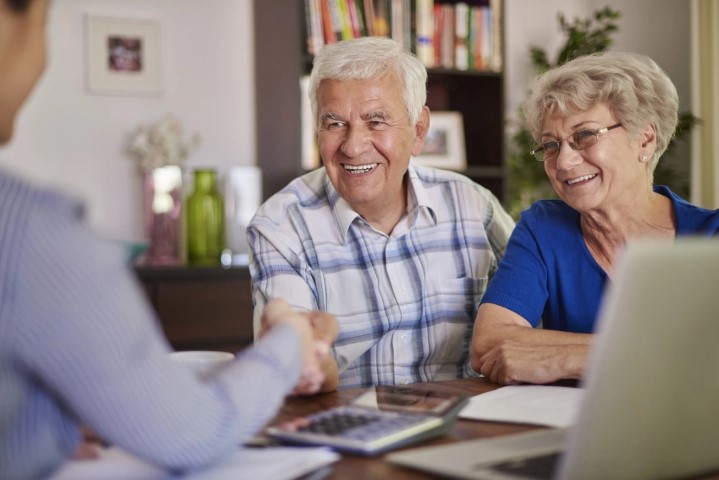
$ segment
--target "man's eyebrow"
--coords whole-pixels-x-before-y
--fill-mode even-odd
[[[329,120],[341,121],[341,119],[337,114],[330,112],[326,112],[321,115],[319,120],[322,122]]]
[[[380,120],[387,120],[391,118],[391,116],[389,113],[382,111],[374,111],[361,115],[362,120],[366,121],[371,120],[379,119]]]

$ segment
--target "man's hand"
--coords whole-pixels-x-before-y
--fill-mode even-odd
[[[310,394],[319,391],[331,371],[328,367],[328,359],[331,345],[337,334],[337,324],[334,317],[326,313],[319,312],[301,313],[290,308],[286,301],[279,299],[274,299],[268,303],[262,314],[260,337],[276,326],[282,324],[291,325],[299,334],[301,343],[302,363],[300,378],[294,390],[294,394]]]
[[[330,353],[331,346],[338,334],[338,326],[336,318],[331,314],[324,312],[315,311],[308,313],[313,330],[317,350],[321,363],[321,368],[325,378],[320,390],[324,392],[336,390],[339,380],[338,366],[334,358]],[[301,395],[304,392],[294,392]]]

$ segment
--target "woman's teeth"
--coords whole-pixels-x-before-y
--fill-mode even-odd
[[[567,185],[571,185],[594,178],[597,174],[588,174],[590,175],[585,175],[580,177],[568,180],[567,181]]]

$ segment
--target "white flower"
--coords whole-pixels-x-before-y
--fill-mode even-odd
[[[184,167],[187,156],[196,149],[200,142],[199,134],[195,133],[188,139],[184,138],[182,125],[172,114],[168,114],[160,121],[151,125],[138,127],[130,136],[127,143],[126,150],[132,157],[136,159],[141,170],[147,172],[160,167],[171,165],[176,165]]]

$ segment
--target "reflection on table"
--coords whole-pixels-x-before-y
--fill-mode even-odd
[[[332,472],[326,479],[373,479],[386,478],[395,480],[428,479],[435,477],[424,473],[392,465],[384,460],[384,455],[373,457],[366,457],[343,454],[341,460],[335,464]],[[466,420],[458,419],[449,434],[443,437],[416,444],[405,448],[412,448],[443,444],[460,441],[503,435],[541,428],[536,426]],[[298,417],[341,405],[346,405],[363,393],[366,389],[350,389],[306,397],[291,397],[285,404],[280,413],[273,421],[273,425]],[[424,383],[420,385],[445,392],[478,395],[501,387],[483,378]]]

